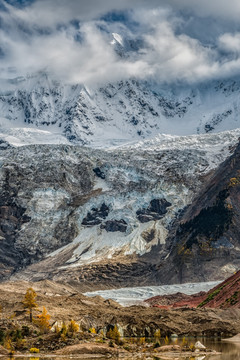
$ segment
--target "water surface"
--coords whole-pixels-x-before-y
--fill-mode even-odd
[[[206,347],[223,353],[220,355],[209,355],[205,357],[201,356],[197,356],[187,357],[180,357],[182,358],[173,357],[173,359],[190,360],[240,360],[240,343],[232,344],[234,343],[225,343],[220,340],[216,339],[206,339],[202,338],[198,340],[200,340]],[[50,355],[46,358],[49,360],[73,360],[71,359],[80,360],[86,359],[91,360],[95,359],[99,357],[90,358],[92,357],[80,356],[75,355],[73,356],[62,356],[64,357],[59,356],[55,357]],[[39,360],[43,359],[39,356],[32,356],[30,357],[18,357],[15,359],[24,360]],[[134,355],[133,357],[130,353],[129,355],[121,359],[127,360],[133,359]],[[196,339],[189,339],[189,341],[195,343]],[[9,360],[9,357],[3,357],[2,360]],[[101,359],[110,359],[107,357],[101,357]],[[157,359],[162,360],[161,357]]]

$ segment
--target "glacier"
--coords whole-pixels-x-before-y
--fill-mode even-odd
[[[133,287],[108,290],[102,290],[90,292],[86,292],[84,295],[91,297],[97,296],[101,296],[105,299],[111,299],[118,302],[121,306],[129,306],[139,304],[147,306],[147,303],[144,303],[144,300],[148,299],[155,296],[162,295],[169,295],[181,292],[185,294],[190,295],[197,293],[201,291],[205,291],[206,292],[218,285],[220,282],[213,281],[211,282],[189,283],[169,285],[155,286]]]

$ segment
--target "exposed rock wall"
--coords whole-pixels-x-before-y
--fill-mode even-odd
[[[169,236],[169,242],[173,244],[169,259],[173,262],[174,268],[170,271],[173,279],[178,282],[184,282],[194,279],[206,279],[206,274],[210,274],[212,279],[217,279],[221,273],[222,278],[235,271],[239,270],[240,258],[240,208],[239,204],[240,196],[240,143],[231,157],[221,164],[214,174],[206,183],[204,187],[196,197],[192,203],[176,223],[176,228]]]
[[[228,144],[224,141],[220,152],[218,137],[216,143],[218,155],[213,158],[208,153],[213,151],[213,147],[206,147],[206,151],[184,146],[178,150],[174,149],[142,149],[126,148],[106,151],[70,146],[37,145],[18,148],[8,148],[0,153],[0,186],[2,190],[1,203],[1,245],[3,269],[1,275],[2,279],[15,272],[14,276],[61,279],[81,281],[91,284],[91,263],[95,262],[99,264],[99,272],[95,271],[95,285],[99,286],[100,282],[108,283],[111,276],[111,283],[121,282],[120,279],[125,279],[125,284],[131,285],[131,279],[136,284],[141,284],[144,279],[155,284],[182,280],[174,274],[179,268],[180,257],[174,257],[174,246],[167,261],[163,260],[169,256],[169,250],[175,242],[171,235],[186,206],[190,205],[195,195],[203,186],[210,173],[229,153]],[[111,270],[103,281],[103,273],[107,271],[108,267],[101,269],[101,263],[106,260],[113,263]],[[227,254],[221,259],[223,266],[230,260]],[[200,273],[196,271],[192,279],[198,279]],[[222,252],[229,252],[228,247],[224,247]],[[206,271],[206,278],[212,272]],[[186,280],[192,276],[186,273]],[[174,265],[174,270],[168,271]],[[126,281],[126,271],[129,275]],[[162,268],[168,273],[161,272]]]

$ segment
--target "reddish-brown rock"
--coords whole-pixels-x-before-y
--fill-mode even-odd
[[[162,308],[179,308],[183,307],[196,308],[196,307],[203,308],[219,308],[223,309],[230,308],[240,308],[240,270],[238,272],[217,286],[206,293],[202,292],[197,294],[192,295],[188,295],[180,293],[175,294],[171,295],[160,296],[156,296],[145,301],[153,306],[156,306]]]

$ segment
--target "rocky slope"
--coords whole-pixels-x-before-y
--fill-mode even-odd
[[[0,155],[1,165],[0,174],[1,198],[0,196],[1,222],[1,279],[12,278],[37,279],[48,278],[77,283],[88,287],[134,286],[150,282],[154,284],[183,281],[175,276],[181,256],[175,258],[175,241],[171,236],[178,223],[186,213],[182,211],[189,205],[219,164],[230,155],[239,136],[239,130],[220,134],[186,137],[161,136],[155,140],[107,151],[63,145],[35,145],[12,149],[6,142]],[[216,256],[212,266],[206,267],[203,279],[218,279],[227,275],[237,264],[237,240],[233,239],[232,244],[231,256],[228,256],[228,246],[222,250],[227,255],[220,259]],[[197,270],[192,274],[187,272],[184,279],[202,280]],[[214,277],[213,273],[215,267],[220,264],[220,269]],[[204,264],[204,259],[197,269],[201,270]],[[168,276],[164,273],[173,267]]]
[[[182,282],[188,281],[197,276],[200,279],[204,279],[206,273],[210,270],[212,278],[216,277],[220,270],[223,273],[231,270],[233,272],[239,269],[239,260],[240,256],[239,249],[239,226],[240,222],[239,213],[240,179],[239,175],[240,163],[240,146],[239,144],[233,155],[220,165],[214,174],[206,183],[204,187],[199,193],[172,229],[172,231],[169,235],[169,239],[172,244],[168,259],[170,264],[172,261],[173,266],[168,268],[167,272],[162,272],[166,278],[170,278],[169,273],[171,273],[171,279]]]
[[[219,308],[223,309],[230,308],[240,308],[240,270],[238,272],[207,293],[203,300],[199,303],[198,307],[203,308]]]
[[[202,292],[198,294],[191,295],[187,295],[180,293],[170,295],[156,296],[146,300],[146,304],[147,303],[153,306],[157,306],[161,308],[180,308],[184,307],[195,308],[219,308],[223,309],[232,308],[240,308],[240,296],[239,298],[240,290],[240,270],[238,272],[215,287],[206,293]]]
[[[121,335],[125,337],[132,336],[139,336],[149,337],[153,336],[156,330],[160,329],[163,337],[173,334],[184,335],[231,336],[240,332],[239,309],[229,309],[225,310],[213,309],[196,309],[183,311],[178,309],[168,310],[143,306],[139,306],[123,307],[114,301],[110,300],[105,300],[99,296],[91,298],[84,296],[75,289],[69,286],[65,286],[61,283],[57,283],[46,281],[42,281],[33,284],[26,282],[8,282],[0,285],[0,303],[3,309],[2,317],[0,320],[0,328],[4,330],[8,322],[8,318],[15,314],[10,323],[18,328],[27,324],[32,332],[32,327],[29,323],[29,315],[26,309],[23,309],[22,300],[28,287],[32,285],[37,294],[36,300],[40,310],[44,305],[51,316],[51,321],[52,326],[57,320],[60,325],[64,320],[67,323],[73,319],[80,325],[82,330],[87,331],[91,328],[95,328],[97,332],[104,331],[117,324]],[[34,317],[39,312],[34,310]],[[41,346],[40,342],[37,346]]]

